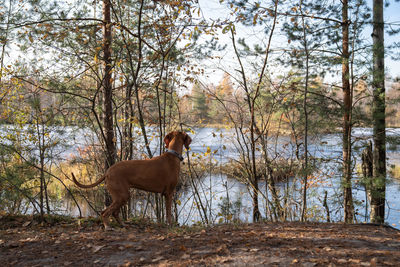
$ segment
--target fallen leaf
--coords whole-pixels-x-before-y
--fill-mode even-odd
[[[128,237],[129,240],[135,240],[136,239],[136,235],[134,234],[129,234]]]
[[[129,243],[127,244],[125,244],[125,248],[132,248],[133,246],[133,244]]]
[[[94,246],[92,252],[95,253],[97,252],[105,246],[103,245],[99,245],[101,246]]]
[[[153,263],[157,262],[163,259],[165,259],[161,256],[158,257],[152,260]]]
[[[25,222],[22,226],[25,227],[29,226],[32,222],[33,221],[29,221]]]
[[[349,261],[354,264],[360,264],[361,260],[357,259],[350,259]]]
[[[121,266],[127,267],[132,266],[132,263],[129,261],[125,261],[125,263]]]
[[[265,261],[263,263],[264,266],[268,266],[273,265],[273,266],[280,265],[281,261],[281,259],[282,258],[273,256],[271,257],[267,257]]]
[[[226,245],[225,244],[221,245],[220,247],[218,247],[216,251],[218,252],[216,253],[223,254],[229,254],[230,252]]]
[[[185,260],[190,258],[190,255],[185,253],[185,255],[184,253],[181,257],[181,259]]]
[[[377,266],[377,258],[372,258],[370,261],[371,266]]]
[[[361,261],[360,266],[365,266],[366,267],[371,266],[371,263],[367,262],[362,262]]]

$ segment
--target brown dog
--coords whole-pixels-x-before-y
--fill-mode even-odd
[[[183,160],[182,156],[183,144],[188,150],[191,140],[190,136],[183,132],[174,131],[165,136],[164,141],[166,145],[167,151],[161,155],[147,160],[134,160],[122,161],[115,164],[108,169],[103,177],[91,185],[84,185],[78,182],[72,172],[73,181],[76,185],[82,188],[91,188],[96,186],[105,180],[107,188],[112,198],[112,204],[101,213],[102,219],[106,230],[109,230],[109,216],[112,215],[116,219],[118,223],[122,224],[118,216],[120,209],[129,199],[129,188],[135,188],[157,193],[161,193],[165,196],[166,202],[166,212],[168,224],[171,224],[171,211],[172,199],[178,180],[180,169],[180,161]]]

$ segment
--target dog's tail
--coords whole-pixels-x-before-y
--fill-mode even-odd
[[[92,188],[98,185],[105,180],[106,176],[105,175],[94,183],[89,185],[85,185],[80,183],[80,181],[79,183],[72,172],[71,172],[74,183],[79,187],[84,188]]]

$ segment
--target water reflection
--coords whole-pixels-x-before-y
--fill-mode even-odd
[[[210,222],[219,222],[223,217],[221,213],[223,201],[227,199],[232,203],[239,199],[241,203],[239,217],[241,221],[251,222],[252,206],[251,196],[248,187],[244,184],[225,175],[218,175],[213,172],[205,173],[202,177],[193,181],[198,191],[197,195],[192,183],[177,193],[177,211],[179,224],[192,224],[204,220],[206,215]],[[309,152],[311,157],[316,160],[324,159],[318,163],[318,171],[314,173],[315,181],[311,179],[310,183],[315,182],[308,192],[308,206],[315,216],[314,220],[326,220],[325,211],[322,205],[323,198],[326,190],[328,195],[327,203],[331,213],[331,219],[335,221],[341,221],[343,216],[340,182],[341,151],[341,134],[322,134],[309,139]],[[204,154],[207,150],[212,151],[211,156],[202,159],[212,161],[217,165],[240,157],[238,145],[235,139],[235,132],[230,129],[201,128],[196,130],[192,137],[193,141],[189,155],[193,159],[199,154]],[[400,226],[400,205],[399,182],[388,177],[389,183],[386,190],[387,203],[386,210],[388,224]],[[62,137],[67,145],[68,149],[60,150],[61,158],[67,159],[71,154],[77,155],[78,148],[93,141],[94,137],[86,130],[76,132],[66,130]],[[282,200],[282,205],[286,205],[294,213],[300,209],[301,197],[299,190],[302,186],[297,178],[293,178],[286,182],[277,184],[282,197],[285,192],[290,195],[290,200]],[[268,150],[271,155],[278,154],[282,157],[288,158],[293,157],[295,147],[289,137],[272,137],[269,141]],[[360,163],[361,148],[371,137],[372,129],[354,128],[353,133],[355,166]],[[358,203],[357,208],[357,220],[361,222],[367,220],[365,210],[366,198],[364,188],[357,183],[357,176],[356,169],[354,169],[354,183],[353,194]],[[146,193],[142,193],[142,198],[135,197],[130,205],[136,214],[146,214],[154,218],[152,203],[148,204]],[[387,155],[388,159],[388,165],[400,164],[400,149],[398,145],[388,145]],[[261,214],[266,217],[267,201],[271,201],[271,197],[266,190],[265,182],[261,181],[259,186],[264,195],[259,196]],[[79,216],[79,210],[71,199],[65,198],[61,205],[67,215]],[[83,216],[98,216],[84,200],[80,199],[79,204]],[[400,136],[400,129],[386,129],[389,137]],[[158,138],[153,138],[151,144],[152,151],[158,151]],[[205,213],[201,211],[200,204],[204,207]],[[141,145],[138,138],[137,148]],[[257,152],[259,156],[261,152]],[[295,217],[291,219],[299,219]]]

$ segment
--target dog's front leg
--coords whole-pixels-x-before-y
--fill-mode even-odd
[[[167,221],[169,225],[172,225],[171,213],[172,205],[172,199],[173,193],[167,193],[166,195],[165,193],[166,207],[166,211]]]

